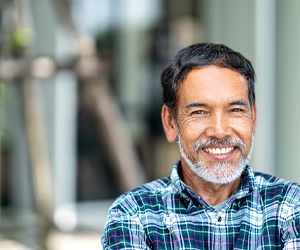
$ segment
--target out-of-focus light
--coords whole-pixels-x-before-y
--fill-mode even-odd
[[[69,232],[73,231],[76,227],[77,223],[77,215],[75,205],[71,204],[67,204],[63,206],[58,206],[60,207],[56,209],[54,213],[54,220],[55,224],[61,231],[65,232]]]
[[[32,70],[32,74],[37,77],[45,78],[48,77],[54,73],[55,69],[55,63],[50,58],[44,57],[40,57],[42,58],[37,58],[33,63]]]

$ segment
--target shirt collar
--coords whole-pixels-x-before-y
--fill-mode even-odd
[[[242,178],[240,187],[234,195],[234,197],[238,199],[246,196],[250,194],[254,191],[255,187],[255,180],[254,173],[252,169],[248,164],[242,174]]]
[[[180,176],[181,168],[181,162],[179,159],[173,166],[171,173],[171,176],[170,176],[172,184],[174,189],[179,193],[183,192],[186,188],[186,187],[185,183],[181,180]]]

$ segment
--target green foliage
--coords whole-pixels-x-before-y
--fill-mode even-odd
[[[12,32],[10,40],[11,42],[12,48],[15,50],[17,50],[28,47],[28,46],[32,45],[34,38],[34,32],[32,28],[19,28],[21,29],[17,29]]]

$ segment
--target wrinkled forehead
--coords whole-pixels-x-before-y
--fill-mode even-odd
[[[178,90],[178,96],[179,102],[198,101],[207,101],[214,102],[224,100],[229,101],[239,100],[243,100],[250,104],[250,101],[248,95],[248,86],[247,81],[244,76],[237,72],[228,68],[222,68],[215,66],[208,66],[210,67],[200,68],[192,70],[180,84]]]

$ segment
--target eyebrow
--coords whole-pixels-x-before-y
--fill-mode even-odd
[[[186,106],[186,108],[199,107],[208,107],[208,105],[204,103],[188,103]]]
[[[231,101],[230,105],[239,105],[246,106],[250,104],[246,101],[244,100],[237,100],[232,102]]]
[[[186,108],[189,109],[187,108],[200,107],[208,107],[209,105],[205,103],[199,103],[195,102],[193,103],[188,103],[185,108]],[[242,106],[246,106],[250,104],[247,101],[243,100],[238,100],[234,101],[228,104],[231,106],[238,105]]]

